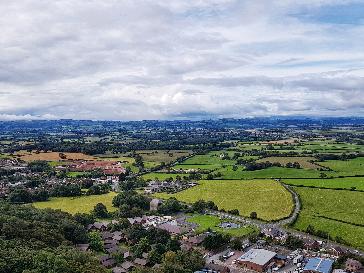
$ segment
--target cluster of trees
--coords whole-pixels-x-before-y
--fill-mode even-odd
[[[216,204],[212,201],[210,201],[198,200],[192,204],[192,208],[191,209],[195,212],[202,213],[206,210],[208,209],[213,210],[218,210],[218,208]]]
[[[83,253],[72,247],[73,244],[87,242],[87,234],[84,226],[69,214],[58,211],[48,210],[38,210],[32,207],[15,205],[3,202],[0,202],[0,273],[21,273],[25,272],[29,273],[48,272],[80,273],[93,272],[106,273],[105,269],[101,267],[99,261],[89,253]],[[86,219],[82,215],[78,219]]]
[[[49,165],[47,161],[33,161],[28,164],[28,168],[33,172],[48,172],[52,171],[52,169],[50,165]]]
[[[120,193],[116,196],[114,197],[112,202],[113,206],[119,208],[119,211],[117,212],[119,217],[131,217],[142,216],[145,210],[149,210],[150,202],[151,200],[145,196],[137,193],[136,191],[132,190],[127,190],[129,191],[124,191]]]
[[[18,204],[28,203],[40,201],[47,201],[49,197],[49,195],[48,191],[40,189],[41,190],[35,190],[31,191],[27,189],[23,188],[16,188],[10,193],[8,197],[8,201],[11,203]]]
[[[178,273],[192,273],[197,271],[204,267],[205,262],[202,256],[199,252],[195,250],[187,251],[180,250],[178,251],[169,251],[164,254],[159,268],[136,268],[131,272],[136,273],[171,273],[169,272]]]
[[[282,165],[280,163],[276,162],[267,162],[269,161],[263,162],[250,162],[252,161],[244,163],[245,169],[248,171],[252,171],[264,169],[271,167],[282,167]]]
[[[174,197],[172,197],[162,203],[158,208],[158,212],[159,212],[162,214],[168,215],[188,210],[187,205],[182,204]]]
[[[202,244],[206,249],[211,250],[215,250],[220,248],[229,243],[231,239],[231,236],[227,234],[219,233],[212,233],[205,238]]]
[[[77,184],[72,183],[69,183],[65,184],[59,184],[54,186],[50,191],[50,195],[56,197],[72,197],[81,196],[82,194],[81,186]]]
[[[104,194],[108,193],[111,189],[111,186],[108,184],[96,184],[98,185],[93,185],[90,187],[88,189],[86,193],[88,195],[97,195]]]
[[[351,154],[344,153],[342,154],[316,154],[315,157],[317,160],[321,162],[329,160],[347,160],[356,158],[362,156],[364,156],[363,154],[349,153]]]

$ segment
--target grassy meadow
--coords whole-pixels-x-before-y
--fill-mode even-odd
[[[312,225],[316,230],[320,230],[328,232],[333,237],[339,236],[352,245],[360,248],[364,250],[364,193],[352,191],[341,191],[326,189],[317,189],[296,187],[295,190],[299,195],[302,202],[302,210],[294,226],[296,229],[305,231],[308,225]]]
[[[54,197],[47,201],[41,202],[37,202],[33,203],[34,207],[42,209],[48,208],[55,209],[59,209],[63,211],[68,212],[72,214],[79,213],[88,213],[93,210],[94,206],[98,203],[103,203],[107,207],[109,211],[114,211],[117,209],[112,206],[112,200],[117,193],[111,192],[110,193],[101,195],[95,195],[76,197]]]
[[[227,210],[238,209],[241,215],[245,216],[249,216],[251,212],[257,212],[258,217],[264,220],[277,220],[289,216],[293,208],[293,204],[291,194],[284,189],[280,184],[272,180],[201,180],[199,185],[181,192],[175,194],[159,193],[154,195],[158,197],[167,199],[171,197],[175,197],[183,202],[192,203],[201,199],[208,201],[210,200],[215,202],[219,208]]]

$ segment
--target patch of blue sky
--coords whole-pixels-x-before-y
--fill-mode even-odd
[[[309,9],[290,15],[302,20],[312,22],[322,23],[337,24],[341,24],[360,25],[364,24],[364,1],[362,1],[355,3],[338,5],[324,6],[319,8],[313,9]]]

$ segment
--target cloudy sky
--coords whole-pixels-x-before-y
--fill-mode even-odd
[[[334,0],[170,0],[17,0],[13,1],[0,1],[0,120],[25,119],[55,119],[59,118],[124,120],[241,117],[283,115],[364,116],[364,1]]]

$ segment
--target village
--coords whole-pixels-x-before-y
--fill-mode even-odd
[[[282,273],[362,273],[364,269],[360,261],[353,258],[356,254],[359,259],[363,258],[358,252],[351,252],[346,249],[332,246],[326,242],[305,237],[297,237],[269,225],[259,231],[258,236],[254,238],[240,238],[238,247],[233,243],[234,237],[214,250],[209,250],[204,247],[204,242],[207,238],[215,235],[215,231],[208,231],[200,233],[196,232],[198,225],[188,222],[189,214],[165,215],[152,214],[158,211],[158,206],[163,203],[157,199],[152,199],[150,203],[150,214],[139,217],[127,218],[129,226],[141,228],[146,230],[155,229],[162,230],[178,241],[182,250],[196,250],[202,253],[206,262],[205,266],[195,273],[209,272],[213,273],[264,272],[271,273],[275,272]],[[123,229],[114,229],[118,224],[118,220],[91,223],[87,228],[89,232],[98,232],[101,237],[105,254],[99,257],[101,265],[111,269],[113,273],[130,272],[135,268],[148,267],[158,268],[159,264],[151,260],[150,253],[144,252],[136,254],[128,247],[133,241]],[[224,229],[237,228],[241,225],[228,219],[221,219],[223,223],[218,226]],[[81,251],[90,251],[90,244],[76,245]]]

